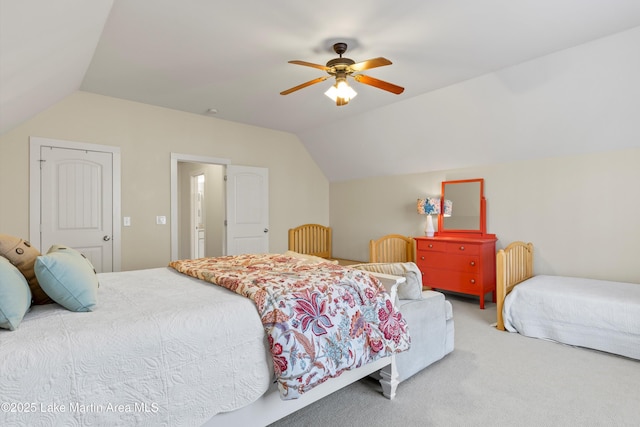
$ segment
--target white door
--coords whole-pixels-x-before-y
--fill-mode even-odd
[[[227,232],[226,241],[227,255],[236,255],[246,253],[265,253],[269,251],[269,244],[268,231],[269,226],[268,203],[268,169],[264,168],[243,166],[236,166],[228,165],[226,183],[226,216]]]
[[[113,153],[42,146],[40,154],[41,176],[41,251],[45,253],[52,244],[68,245],[83,253],[93,264],[97,272],[113,272]]]

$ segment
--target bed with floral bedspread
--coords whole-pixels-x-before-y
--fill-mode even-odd
[[[403,316],[394,307],[389,295],[377,279],[365,272],[329,263],[310,264],[300,259],[278,254],[247,254],[243,255],[173,261],[170,266],[183,273],[216,284],[251,299],[255,304],[267,335],[278,385],[282,400],[295,399],[317,385],[348,370],[357,368],[378,359],[409,349],[410,339]]]

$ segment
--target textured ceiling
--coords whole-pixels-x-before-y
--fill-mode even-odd
[[[0,1],[0,128],[3,132],[79,89],[90,92],[201,114],[215,108],[217,118],[296,133],[305,144],[330,180],[350,179],[372,174],[365,170],[344,174],[331,166],[337,146],[328,143],[324,152],[320,141],[339,138],[347,144],[367,135],[368,127],[352,126],[383,111],[413,109],[412,99],[464,81],[607,36],[640,25],[640,3],[636,0],[521,0],[517,1],[487,0],[432,1],[423,0],[347,2],[330,0],[318,3],[289,0],[208,1],[200,0],[67,0],[59,3],[44,0]],[[346,55],[357,62],[381,56],[391,60],[394,64],[362,73],[405,87],[404,94],[396,95],[350,80],[359,95],[346,106],[337,108],[323,93],[331,84],[331,79],[285,96],[278,95],[281,91],[325,74],[323,70],[286,63],[294,59],[323,64],[336,56],[330,49],[331,42],[344,39],[358,42]],[[370,144],[372,160],[395,160],[386,154],[384,144]],[[382,173],[400,172],[391,164]],[[346,152],[363,152],[352,146]]]

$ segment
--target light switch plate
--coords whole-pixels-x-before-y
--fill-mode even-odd
[[[131,217],[126,216],[124,217],[123,218],[123,226],[127,227],[131,226]]]
[[[156,219],[156,223],[159,225],[166,225],[166,216],[157,216]]]

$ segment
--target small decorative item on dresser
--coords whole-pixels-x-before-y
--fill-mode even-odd
[[[418,214],[427,215],[427,218],[425,226],[425,235],[431,237],[434,235],[435,230],[433,225],[432,214],[436,214],[436,215],[440,213],[440,198],[430,198],[428,197],[423,199],[417,199],[417,210]]]
[[[433,238],[435,231],[431,214],[437,215],[441,213],[441,199],[432,197],[431,198],[417,199],[417,210],[418,214],[427,214],[427,219],[425,227],[425,236]],[[452,204],[451,200],[444,200],[444,209],[443,213],[445,217],[451,216],[452,210]]]

